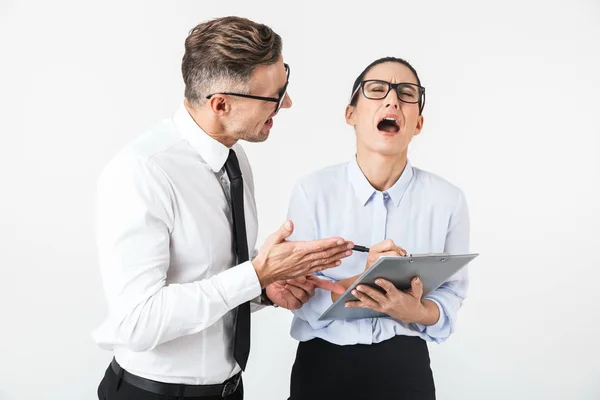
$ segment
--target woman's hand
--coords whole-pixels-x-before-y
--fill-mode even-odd
[[[395,244],[393,240],[387,239],[371,247],[368,256],[366,265],[365,270],[369,269],[380,257],[385,256],[403,256],[407,254],[406,250],[399,246]]]
[[[368,256],[365,270],[369,269],[381,256],[403,256],[407,254],[406,250],[396,245],[391,239],[387,239],[371,247]],[[346,289],[349,287],[362,275],[360,274],[341,280],[337,282]],[[332,301],[334,302],[342,295],[339,293],[332,292]]]
[[[423,288],[421,280],[417,277],[414,277],[411,282],[411,288],[406,291],[399,290],[389,281],[379,278],[374,282],[383,289],[382,291],[365,285],[360,285],[351,293],[359,300],[346,302],[346,307],[363,308],[367,308],[384,313],[395,319],[407,323],[418,323],[424,325],[433,325],[439,320],[439,309],[435,303],[429,300],[422,300]]]

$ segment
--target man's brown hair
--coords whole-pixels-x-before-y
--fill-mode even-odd
[[[230,16],[215,19],[201,23],[192,29],[185,41],[185,51],[182,62],[182,73],[185,86],[185,97],[194,104],[198,104],[204,101],[207,95],[211,94],[215,91],[230,91],[235,90],[247,95],[249,91],[249,80],[255,68],[261,65],[267,65],[274,64],[279,59],[282,49],[282,41],[280,36],[267,26],[245,18]]]

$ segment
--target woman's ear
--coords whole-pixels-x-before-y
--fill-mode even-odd
[[[423,127],[424,121],[424,119],[423,115],[419,115],[417,122],[415,131],[413,136],[417,136],[421,131]]]
[[[354,115],[355,106],[349,105],[346,108],[345,114],[345,118],[348,125],[353,126],[357,125],[356,124],[355,120]]]

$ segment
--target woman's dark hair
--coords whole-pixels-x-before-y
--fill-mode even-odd
[[[371,69],[377,65],[388,62],[395,62],[403,65],[410,69],[413,74],[415,75],[418,85],[422,87],[421,82],[417,72],[411,64],[405,60],[400,58],[394,57],[385,57],[376,60],[369,64],[356,79],[353,85],[352,92],[350,93],[354,93],[366,75]],[[351,98],[350,103],[351,106],[355,106],[358,100],[358,96],[355,95]],[[422,102],[422,97],[419,100],[419,111],[421,114],[423,105]]]

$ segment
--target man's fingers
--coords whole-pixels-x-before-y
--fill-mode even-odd
[[[298,300],[294,298],[294,301],[291,302],[287,304],[285,308],[292,310],[300,309],[302,307],[303,303],[302,303]]]
[[[307,282],[307,278],[309,277],[302,276],[300,277],[296,277],[298,278],[288,280],[287,284],[288,283],[292,283],[289,281],[294,281],[294,283],[303,283]]]
[[[318,263],[309,267],[309,269],[308,273],[312,274],[313,273],[322,271],[331,268],[339,266],[342,262],[340,260],[336,260],[338,261],[328,263],[322,262],[324,263]]]
[[[318,278],[314,276],[311,276],[307,279],[315,285],[313,286],[338,294],[343,294],[346,289],[341,284],[337,283],[327,280]]]
[[[302,307],[302,302],[297,299],[292,293],[292,292],[285,287],[286,284],[285,281],[281,281],[271,284],[271,286],[275,285],[276,286],[283,304],[277,303],[285,308],[290,310],[295,309]]]
[[[308,281],[305,277],[299,277],[301,278],[291,279],[287,280],[287,284],[288,288],[292,286],[293,286],[305,291],[308,295],[309,298],[313,296],[314,294],[314,285],[313,283]]]
[[[294,296],[288,291],[286,291],[284,296],[286,297],[287,301],[286,308],[290,310],[299,309],[302,307],[303,303]]]
[[[300,242],[297,243],[298,249],[302,252],[304,257],[307,257],[312,260],[326,258],[334,254],[340,253],[350,249],[355,245],[351,242],[348,242],[341,238],[330,238],[328,239],[324,239]]]
[[[276,233],[277,238],[279,239],[278,243],[281,242],[287,238],[292,234],[293,230],[293,222],[290,220],[286,221],[286,223],[285,221]]]
[[[297,299],[302,303],[305,303],[309,298],[307,292],[303,289],[299,287],[289,284],[284,288],[287,290]]]
[[[308,279],[310,277],[302,275],[294,278],[287,279],[284,283],[287,284],[293,284],[293,285],[305,288],[313,285],[312,284]]]
[[[272,246],[282,242],[292,234],[293,230],[293,223],[291,220],[287,220],[278,230],[270,235],[265,242]]]
[[[351,256],[352,252],[349,248],[350,245],[344,245],[340,246],[337,246],[334,248],[324,251],[307,255],[307,260],[309,260],[312,264],[314,266],[318,264],[328,264],[342,259]]]

